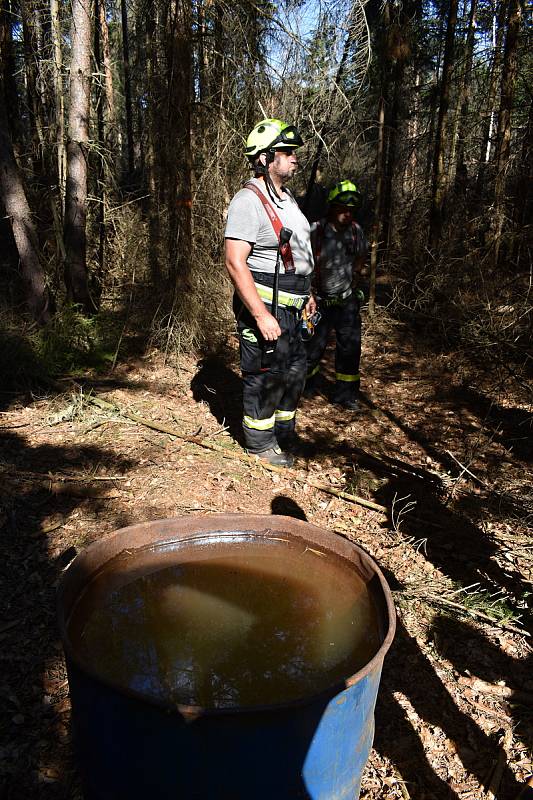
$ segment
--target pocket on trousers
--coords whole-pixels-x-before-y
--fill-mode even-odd
[[[240,358],[241,372],[255,374],[261,372],[262,348],[262,340],[252,328],[243,328],[239,330]]]

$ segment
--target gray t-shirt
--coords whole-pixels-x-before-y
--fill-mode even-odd
[[[243,188],[233,197],[228,210],[225,238],[247,241],[252,245],[252,250],[247,260],[247,264],[252,272],[274,273],[278,244],[278,240],[271,222],[261,201],[252,190]],[[253,182],[270,201],[283,225],[293,231],[290,241],[290,245],[297,275],[306,276],[313,271],[314,265],[310,237],[310,225],[292,196],[283,189],[281,200],[272,201],[267,193],[264,181],[254,178]],[[283,274],[283,265],[281,261],[281,270]]]
[[[311,226],[311,236],[314,252],[317,259],[315,278],[317,284],[316,288],[318,295],[329,296],[346,292],[353,284],[353,274],[355,262],[359,259],[366,257],[368,250],[368,243],[362,228],[356,223],[338,231],[329,223],[322,220]]]

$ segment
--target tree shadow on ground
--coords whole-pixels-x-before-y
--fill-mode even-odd
[[[47,478],[47,473],[91,474],[98,468],[102,474],[128,470],[132,463],[97,447],[69,445],[62,446],[42,445],[34,447],[21,436],[11,431],[0,431],[3,477],[0,489],[2,534],[0,542],[1,583],[0,603],[4,611],[4,623],[0,629],[2,673],[1,691],[4,709],[0,719],[0,796],[5,800],[25,800],[38,797],[44,800],[73,800],[80,797],[78,779],[71,753],[68,690],[56,625],[55,604],[56,585],[62,570],[85,542],[74,533],[65,534],[64,545],[51,552],[47,532],[60,528],[68,516],[83,504],[95,486],[74,482],[56,482]],[[101,503],[103,512],[107,504],[104,498],[95,497],[95,508]]]
[[[417,726],[416,715],[428,725],[441,729],[452,743],[460,760],[466,771],[476,776],[482,785],[501,748],[496,738],[486,735],[470,717],[460,709],[440,678],[430,660],[422,651],[418,643],[399,621],[395,641],[385,659],[375,713],[376,723],[374,747],[377,752],[390,760],[400,773],[411,798],[415,800],[460,800],[460,787],[455,787],[437,773],[427,758],[420,730]],[[290,497],[278,495],[271,502],[272,512],[301,519],[307,519],[304,510]],[[518,788],[511,770],[506,768],[504,772],[505,787],[512,793],[506,796],[513,797],[512,791]],[[389,585],[394,589],[401,588],[392,573],[384,570]]]
[[[436,472],[390,456],[373,454],[356,445],[346,435],[341,422],[347,418],[342,410],[330,409],[329,428],[321,430],[316,424],[305,435],[314,459],[329,456],[343,466],[347,482],[354,481],[357,487],[357,471],[366,469],[377,481],[371,480],[372,499],[390,508],[395,504],[395,514],[401,514],[400,497],[417,504],[414,514],[404,516],[402,526],[406,538],[413,536],[418,540],[426,540],[431,549],[430,560],[453,579],[465,585],[480,581],[504,588],[516,598],[521,598],[526,587],[520,574],[507,564],[503,570],[494,560],[500,548],[479,524],[485,515],[487,504],[497,502],[500,508],[507,502],[514,514],[527,514],[529,510],[514,499],[493,495],[469,493],[455,498],[452,509],[450,489]],[[220,424],[226,424],[232,436],[242,445],[242,414],[240,378],[227,362],[214,355],[202,361],[192,383],[195,399],[206,401]],[[387,409],[382,407],[379,412],[405,435],[407,440],[415,442],[433,460],[453,474],[460,472],[457,463],[437,444],[434,429],[442,428],[445,418],[433,420],[430,427],[423,419],[417,429]],[[376,408],[374,403],[362,392],[362,404],[371,411]],[[304,401],[304,410],[315,401]],[[297,466],[305,467],[305,461],[300,460]],[[395,526],[398,518],[389,520]]]
[[[362,454],[370,464],[372,472],[385,479],[374,494],[374,500],[392,510],[387,523],[392,527],[397,527],[401,517],[401,531],[404,538],[422,544],[428,560],[459,585],[466,586],[478,583],[494,591],[502,588],[516,600],[522,600],[528,587],[522,575],[507,561],[503,567],[498,562],[500,547],[481,524],[486,515],[487,498],[472,492],[456,498],[452,508],[450,490],[434,472],[415,467],[399,459],[381,455],[377,457]],[[447,463],[447,456],[420,430],[415,430],[388,410],[382,410],[388,419],[398,426],[407,437],[417,443],[436,461]],[[402,504],[415,502],[415,510],[402,515]],[[353,448],[356,456],[358,448]]]
[[[229,351],[224,353],[207,355],[198,362],[198,369],[191,382],[191,388],[194,399],[198,402],[205,402],[220,425],[224,425],[234,440],[244,447],[244,442],[242,428],[242,385],[240,376],[232,364],[235,355]]]
[[[511,688],[526,693],[524,688],[530,680],[533,664],[533,655],[524,660],[512,657],[488,639],[483,633],[466,622],[442,615],[436,618],[431,626],[430,635],[438,652],[451,662],[455,670],[468,679],[479,678],[489,684],[496,684],[502,681]],[[495,708],[493,712],[496,724],[500,722],[501,708],[507,717],[507,722],[512,724],[514,738],[519,738],[529,754],[533,749],[533,712],[530,705],[526,706],[511,700],[499,699],[499,709]],[[481,698],[482,703],[487,699]]]
[[[400,622],[393,646],[385,661],[380,692],[376,709],[376,733],[374,746],[379,753],[389,758],[399,771],[413,800],[459,800],[462,793],[460,787],[455,787],[436,774],[426,756],[416,717],[420,718],[429,726],[442,730],[452,744],[459,759],[467,772],[475,776],[483,786],[501,748],[497,739],[484,733],[471,717],[460,709],[438,675],[431,661],[421,650],[417,642]],[[502,782],[505,787],[505,800],[514,798],[519,788],[511,770],[506,765]],[[446,761],[451,757],[448,751],[442,754]]]
[[[466,406],[489,430],[492,438],[506,449],[514,457],[530,464],[533,460],[533,412],[531,408],[527,409],[502,406],[471,387],[453,387],[446,392],[447,398],[457,406]]]
[[[482,525],[489,502],[506,503],[506,498],[470,492],[452,498],[451,489],[436,472],[388,455],[375,455],[354,444],[339,423],[346,418],[346,413],[331,408],[328,428],[321,430],[316,424],[305,436],[315,459],[328,456],[343,467],[347,483],[354,482],[356,494],[358,473],[365,470],[371,475],[369,498],[393,510],[387,524],[397,527],[400,515],[402,534],[407,541],[411,538],[424,545],[428,560],[461,586],[468,586],[477,582],[491,590],[502,588],[516,600],[521,600],[528,588],[522,576],[511,564],[499,565],[500,547]],[[206,401],[220,424],[226,424],[232,436],[242,445],[241,417],[242,413],[240,378],[228,362],[215,355],[202,361],[192,383],[195,399]],[[429,422],[422,419],[416,428],[382,406],[380,413],[404,434],[407,440],[414,442],[433,460],[454,473],[460,472],[457,463],[438,445],[436,431],[442,428],[448,408],[443,408],[443,417]],[[527,515],[529,509],[513,499],[511,508],[513,513]],[[375,405],[363,392],[361,401],[367,409],[375,410]],[[407,502],[416,504],[415,511],[403,514]],[[300,459],[296,466],[305,467],[305,461]]]

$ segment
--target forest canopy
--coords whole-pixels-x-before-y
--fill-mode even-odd
[[[0,20],[0,201],[3,206],[1,271],[3,328],[26,321],[87,332],[83,320],[108,319],[139,301],[149,318],[140,323],[167,350],[193,350],[218,333],[229,293],[222,262],[223,221],[230,198],[249,173],[242,151],[247,132],[265,115],[296,123],[305,141],[294,190],[302,199],[317,183],[327,187],[341,178],[352,178],[364,193],[361,220],[371,241],[369,312],[374,311],[376,276],[387,275],[395,311],[444,320],[439,336],[477,348],[495,348],[504,362],[530,365],[526,344],[530,321],[533,124],[532,21],[524,0],[471,0],[383,2],[279,2],[188,0],[2,0]]]

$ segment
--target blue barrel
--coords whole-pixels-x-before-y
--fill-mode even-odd
[[[58,596],[59,623],[66,656],[75,740],[86,800],[262,800],[294,800],[299,797],[314,800],[358,800],[362,773],[371,749],[374,730],[374,710],[383,661],[395,632],[395,610],[386,580],[372,559],[352,542],[303,521],[281,516],[238,515],[214,515],[207,517],[183,517],[131,526],[104,537],[77,556],[63,577]],[[261,707],[211,709],[189,706],[166,706],[100,679],[80,661],[67,636],[67,622],[78,597],[103,565],[123,551],[180,540],[212,532],[234,534],[237,530],[263,537],[279,533],[342,556],[366,582],[380,617],[381,645],[373,659],[356,674],[316,695],[293,702]]]

